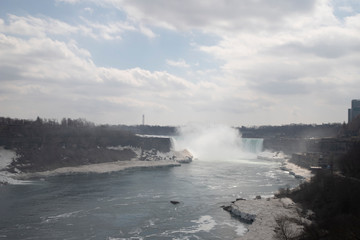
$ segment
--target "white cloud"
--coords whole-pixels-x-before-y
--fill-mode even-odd
[[[114,116],[114,112],[118,111],[117,117],[122,116],[125,112],[129,115],[124,116],[124,121],[131,123],[135,115],[141,112],[152,111],[160,113],[173,112],[180,100],[185,106],[196,89],[196,85],[166,72],[145,70],[140,68],[124,69],[98,67],[91,61],[91,56],[86,50],[79,48],[74,40],[67,43],[45,38],[37,38],[23,39],[0,34],[0,73],[1,90],[0,107],[3,113],[18,117],[38,116],[41,112],[45,117],[78,116],[83,116],[95,121],[100,121],[103,116]]]
[[[87,7],[83,9],[85,10],[84,11],[90,14],[90,15],[93,14],[94,10],[92,8],[88,7]]]
[[[6,24],[4,20],[1,19],[0,24],[0,32],[18,35],[25,36],[32,36],[43,37],[49,34],[64,35],[74,33],[79,30],[75,27],[61,21],[46,17],[44,18],[38,18],[30,16],[22,17],[10,14],[9,14],[7,19],[8,23]]]
[[[249,0],[242,1],[230,0],[226,1],[206,0],[190,1],[192,0],[176,1],[157,0],[153,1],[127,0],[92,0],[91,2],[103,7],[115,7],[127,13],[127,17],[133,21],[141,23],[145,25],[184,31],[196,29],[206,32],[214,32],[218,33],[249,30],[251,31],[277,28],[282,26],[284,19],[295,17],[310,11],[314,8],[317,1],[306,0],[302,1],[292,0],[281,0],[271,1],[261,0],[257,1]],[[83,0],[61,0],[64,2],[71,3],[84,2]]]
[[[171,66],[183,68],[188,68],[190,67],[189,63],[188,65],[184,59],[178,59],[177,61],[171,60],[167,59],[169,60],[166,60],[166,63]]]
[[[2,19],[0,19],[0,32],[19,36],[38,37],[45,37],[51,35],[61,35],[70,36],[73,34],[79,34],[96,39],[113,40],[120,40],[125,32],[131,31],[132,32],[139,32],[150,38],[154,38],[156,35],[148,28],[142,25],[136,26],[132,23],[124,21],[117,21],[106,23],[93,22],[81,17],[83,24],[71,25],[62,21],[47,17],[19,16],[9,14],[6,22]]]
[[[351,98],[357,98],[360,85],[358,80],[360,60],[360,14],[344,2],[325,0],[275,0],[218,1],[214,0],[185,1],[91,0],[104,10],[115,8],[125,15],[125,20],[104,22],[100,20],[81,18],[81,25],[73,25],[47,17],[19,16],[11,15],[5,20],[0,19],[0,80],[2,84],[0,103],[2,109],[12,110],[6,107],[11,99],[21,99],[11,97],[14,92],[42,108],[47,108],[39,102],[46,99],[62,109],[63,101],[93,119],[100,119],[98,112],[104,117],[118,118],[122,116],[130,122],[138,112],[152,111],[159,122],[177,123],[194,119],[206,121],[225,121],[229,123],[280,124],[278,123],[341,121],[346,118],[346,105]],[[121,40],[125,32],[138,32],[150,38],[161,38],[163,28],[184,38],[189,36],[193,52],[205,53],[210,59],[215,58],[221,65],[208,69],[191,66],[184,59],[190,59],[180,55],[176,60],[165,53],[164,60],[168,66],[187,69],[186,78],[161,70],[148,70],[137,67],[126,69],[96,66],[89,49],[85,49],[71,37],[77,34],[103,40]],[[216,36],[218,40],[206,45],[195,41],[199,31],[203,38]],[[352,14],[341,19],[334,14],[337,8]],[[90,2],[81,0],[61,0],[70,4]],[[57,36],[70,36],[65,40],[56,40]],[[62,112],[66,115],[65,107]]]

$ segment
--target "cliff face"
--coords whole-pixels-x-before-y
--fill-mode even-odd
[[[170,151],[172,146],[171,139],[169,138],[161,137],[163,138],[157,137],[142,137],[138,138],[139,143],[138,146],[139,147],[145,150],[149,150],[154,149],[158,151],[163,152],[165,153]]]
[[[263,147],[268,150],[275,151],[281,151],[287,154],[291,154],[297,152],[301,152],[306,151],[306,142],[304,139],[296,138],[279,138],[273,137],[275,138],[265,138],[263,142]]]
[[[264,148],[275,151],[282,151],[285,153],[289,154],[301,152],[324,152],[341,153],[345,153],[355,145],[357,141],[355,138],[329,138],[313,139],[291,138],[268,138],[263,140]]]

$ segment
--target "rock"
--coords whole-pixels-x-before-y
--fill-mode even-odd
[[[255,197],[256,200],[260,200],[261,198],[261,196],[259,195]]]
[[[171,200],[170,203],[172,203],[174,205],[181,203],[178,201]]]
[[[290,201],[287,199],[282,200],[270,198],[270,201],[264,198],[259,200],[252,199],[245,201],[238,201],[233,204],[229,206],[224,207],[223,209],[229,212],[232,216],[236,217],[241,221],[246,222],[251,224],[247,225],[248,232],[243,236],[238,239],[249,240],[260,240],[275,239],[274,230],[279,230],[279,227],[276,221],[276,217],[280,217],[283,216],[290,219],[297,218],[298,214],[298,210],[296,206],[292,206]],[[291,228],[302,229],[301,224],[299,226],[295,226],[291,225]],[[290,204],[291,207],[287,208],[284,207],[284,203]],[[311,222],[306,222],[307,225],[311,224]],[[305,222],[302,218],[300,222]]]
[[[185,149],[181,151],[175,151],[173,152],[174,156],[173,154],[175,160],[180,163],[188,163],[192,162],[193,158],[192,154],[186,149]]]
[[[280,201],[283,205],[284,208],[289,208],[295,205],[295,203],[289,198],[281,198]]]
[[[255,221],[256,215],[254,214],[247,213],[243,211],[240,210],[236,204],[232,204],[229,206],[223,206],[223,209],[228,212],[233,216],[238,218],[242,221],[246,222],[247,223],[252,223]]]
[[[231,212],[231,206],[223,206],[225,205],[221,206],[222,209],[223,207],[223,210],[230,212]]]
[[[236,201],[240,201],[241,200],[246,201],[246,199],[242,198],[237,198]]]

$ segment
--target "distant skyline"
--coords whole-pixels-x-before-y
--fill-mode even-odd
[[[241,0],[200,0],[196,1],[140,0],[1,0],[0,8],[0,116],[33,119],[37,117],[60,119],[64,117],[83,118],[96,123],[123,124],[141,124],[144,113],[148,125],[184,125],[190,123],[220,123],[234,126],[275,125],[295,123],[316,124],[347,121],[347,110],[351,104],[351,99],[360,99],[360,1],[356,0]]]

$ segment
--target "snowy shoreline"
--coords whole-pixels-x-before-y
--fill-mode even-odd
[[[143,152],[139,149],[131,148],[136,154],[138,156],[130,160],[121,160],[117,161],[82,165],[71,167],[62,167],[46,171],[29,172],[27,173],[23,172],[11,173],[6,170],[7,166],[14,160],[16,160],[16,152],[12,150],[7,150],[0,146],[0,184],[23,184],[29,183],[26,180],[34,178],[42,178],[63,175],[65,175],[95,173],[107,173],[120,171],[128,169],[139,168],[169,167],[181,166],[184,163],[189,163],[192,161],[193,157],[189,151],[185,149],[181,151],[171,151],[166,153],[162,153],[157,151],[145,151]],[[122,147],[112,147],[113,150],[122,150],[130,147]]]
[[[257,157],[258,159],[276,162],[280,162],[282,164],[281,165],[280,169],[284,171],[289,173],[289,174],[294,176],[295,178],[304,179],[307,181],[309,181],[313,175],[311,171],[308,169],[303,168],[293,163],[289,162],[290,156],[283,154],[285,153],[279,152],[271,152],[265,151],[260,153]]]
[[[311,221],[305,218],[300,217],[299,213],[301,210],[290,198],[279,198],[273,197],[264,199],[260,197],[260,199],[244,200],[246,199],[239,199],[228,206],[222,207],[232,215],[243,221],[250,223],[248,226],[247,232],[236,240],[267,240],[278,239],[276,236],[276,231],[280,228],[276,220],[282,217],[290,219],[296,219],[300,220],[301,224],[296,224],[292,222],[288,222],[288,227],[292,233],[296,235],[300,234],[303,228],[303,225],[309,224]],[[276,153],[264,152],[258,159],[281,162],[281,166],[280,169],[292,175],[296,178],[303,179],[308,182],[313,175],[311,171],[301,167],[293,163],[289,162],[289,157],[281,153]]]
[[[292,175],[296,177],[300,176],[301,177],[305,179],[307,181],[309,181],[313,175],[313,173],[309,170],[301,167],[293,163],[289,162],[288,158],[287,160],[286,158],[284,162],[283,161],[283,165],[281,168],[282,170],[287,171]]]
[[[295,203],[289,198],[268,198],[266,199],[240,200],[236,201],[229,206],[224,208],[224,210],[229,211],[234,216],[239,218],[244,221],[253,222],[247,226],[248,230],[243,236],[236,239],[241,240],[267,240],[276,239],[276,230],[279,226],[276,220],[282,218],[294,218],[299,219],[302,224],[309,224],[310,222],[308,219],[300,217],[298,213],[299,210]],[[294,234],[300,234],[302,230],[303,226],[294,223],[290,223],[289,226],[292,230]]]
[[[177,162],[168,160],[152,161],[142,161],[134,159],[129,161],[121,161],[104,163],[92,164],[85,165],[73,167],[63,167],[48,171],[28,173],[20,173],[13,176],[15,179],[24,180],[34,178],[48,177],[62,175],[82,174],[89,173],[107,173],[121,171],[126,169],[139,168],[164,167],[170,167],[181,166],[181,164]]]

